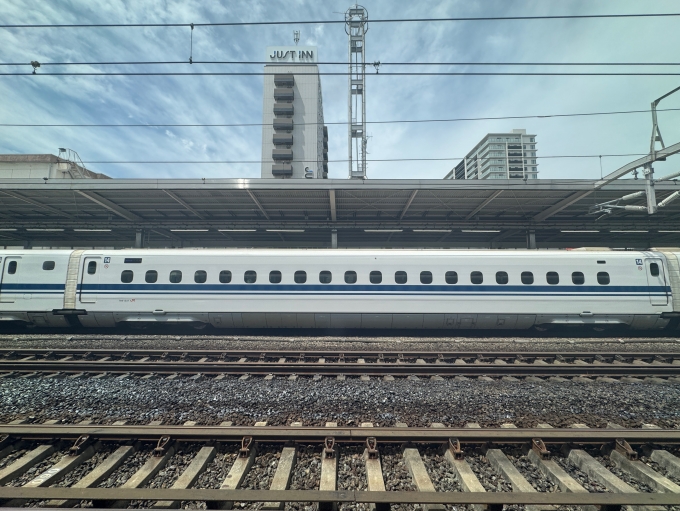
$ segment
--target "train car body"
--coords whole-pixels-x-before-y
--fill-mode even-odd
[[[38,324],[40,317],[60,318],[46,324],[57,326],[67,314],[77,317],[80,324],[89,327],[111,327],[124,323],[154,323],[183,322],[229,328],[395,328],[424,329],[508,329],[547,325],[625,325],[638,329],[663,328],[680,313],[680,286],[678,259],[676,252],[580,251],[368,250],[248,250],[242,249],[134,250],[22,251],[4,254],[0,299],[17,286],[52,285],[38,301],[16,297],[12,303],[0,302],[2,317]],[[13,274],[6,273],[13,257],[21,261]],[[42,262],[56,260],[54,270],[42,270]]]
[[[64,316],[52,314],[54,310],[63,308],[64,290],[67,277],[67,267],[72,251],[68,250],[40,251],[26,250],[0,251],[0,267],[2,271],[0,278],[0,321],[17,321],[38,326],[54,327],[69,326]]]

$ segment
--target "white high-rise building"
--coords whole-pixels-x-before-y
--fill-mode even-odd
[[[317,47],[311,46],[267,47],[264,83],[261,178],[328,178],[328,135],[324,123],[321,86],[317,63]]]
[[[538,169],[536,135],[527,134],[525,129],[514,129],[509,133],[489,133],[473,148],[459,164],[446,175],[444,179],[537,179]]]

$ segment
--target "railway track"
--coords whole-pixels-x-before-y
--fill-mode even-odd
[[[618,428],[614,423],[606,429],[589,429],[580,425],[560,430],[545,424],[533,429],[468,427],[459,429],[444,428],[374,427],[369,423],[353,429],[327,422],[326,427],[271,426],[235,427],[226,422],[221,426],[127,426],[0,424],[0,501],[4,507],[19,507],[29,502],[53,509],[84,504],[102,508],[149,507],[156,509],[177,508],[181,502],[205,502],[208,508],[221,509],[257,504],[260,509],[297,509],[296,503],[319,503],[319,509],[356,509],[368,503],[383,511],[396,504],[419,504],[421,509],[447,509],[447,505],[470,504],[475,511],[498,510],[504,505],[527,505],[529,510],[553,509],[558,505],[598,506],[609,511],[626,506],[652,511],[680,505],[680,430]]]
[[[121,375],[140,375],[144,377],[178,377],[184,375],[221,378],[228,374],[243,377],[257,376],[272,377],[279,376],[342,377],[425,377],[438,378],[451,377],[580,378],[593,377],[627,379],[631,381],[642,378],[675,382],[680,376],[680,352],[653,353],[645,352],[521,352],[505,351],[483,352],[449,351],[434,352],[428,351],[336,351],[310,350],[303,352],[291,350],[169,350],[146,349],[134,350],[96,349],[0,349],[0,377],[13,377],[46,376],[51,377]]]

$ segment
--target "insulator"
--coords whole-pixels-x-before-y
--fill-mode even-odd
[[[647,212],[647,207],[643,206],[637,206],[627,205],[629,206],[624,206],[624,210],[628,211]]]
[[[644,195],[646,193],[643,191],[639,191],[624,196],[620,199],[623,200],[631,200]]]
[[[677,192],[674,192],[670,195],[660,202],[658,203],[658,207],[664,207],[673,201],[680,196],[680,191],[675,191]]]
[[[678,171],[662,177],[655,180],[656,181],[660,181],[669,180],[677,177],[680,176],[680,171]]]

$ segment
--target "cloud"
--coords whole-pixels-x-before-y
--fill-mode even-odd
[[[92,169],[117,177],[259,177],[260,164],[116,164],[94,163],[108,161],[258,161],[261,155],[262,76],[14,77],[0,77],[0,118],[6,123],[67,124],[252,124],[240,127],[0,128],[0,153],[55,153],[58,147],[74,148]],[[477,62],[674,61],[680,42],[676,19],[646,19],[417,23],[369,23],[366,62],[382,61],[381,71],[480,71],[480,66],[442,65],[431,68],[387,65],[391,62]],[[184,65],[110,66],[87,65],[67,69],[81,71],[261,71],[261,66],[189,64],[188,59],[212,61],[260,61],[267,45],[292,44],[292,30],[301,30],[301,44],[318,44],[321,61],[345,62],[347,55],[347,37],[342,24],[195,27],[191,49],[189,27],[0,30],[0,62],[68,62],[183,61]],[[369,66],[367,80],[368,121],[502,116],[647,109],[651,101],[677,86],[677,77],[649,77],[377,76]],[[611,116],[458,122],[369,124],[369,159],[405,161],[369,161],[369,178],[442,178],[486,133],[522,128],[537,134],[539,156],[594,155],[587,159],[540,159],[541,178],[599,178],[601,155],[648,152],[651,126],[649,114]],[[298,0],[286,4],[261,0],[246,2],[203,2],[196,0],[96,1],[42,2],[38,0],[4,0],[2,19],[9,23],[140,23],[228,21],[342,20],[351,2]],[[677,6],[673,0],[660,0],[650,5],[630,0],[596,3],[582,0],[566,3],[512,0],[407,2],[402,0],[365,0],[370,19],[594,13],[673,12]],[[344,123],[347,119],[347,79],[343,76],[322,76],[325,121]],[[330,124],[330,177],[347,177],[346,156],[348,135],[344,124]],[[660,112],[660,126],[667,145],[680,140],[679,112]],[[634,157],[602,157],[603,172],[607,174]],[[679,94],[664,100],[659,108],[680,108]],[[678,167],[672,158],[658,165],[658,173],[670,172]],[[322,66],[322,71],[345,71],[342,66]],[[518,69],[525,71],[545,70],[529,64]],[[43,66],[37,74],[57,69]],[[422,157],[441,161],[409,161]]]

